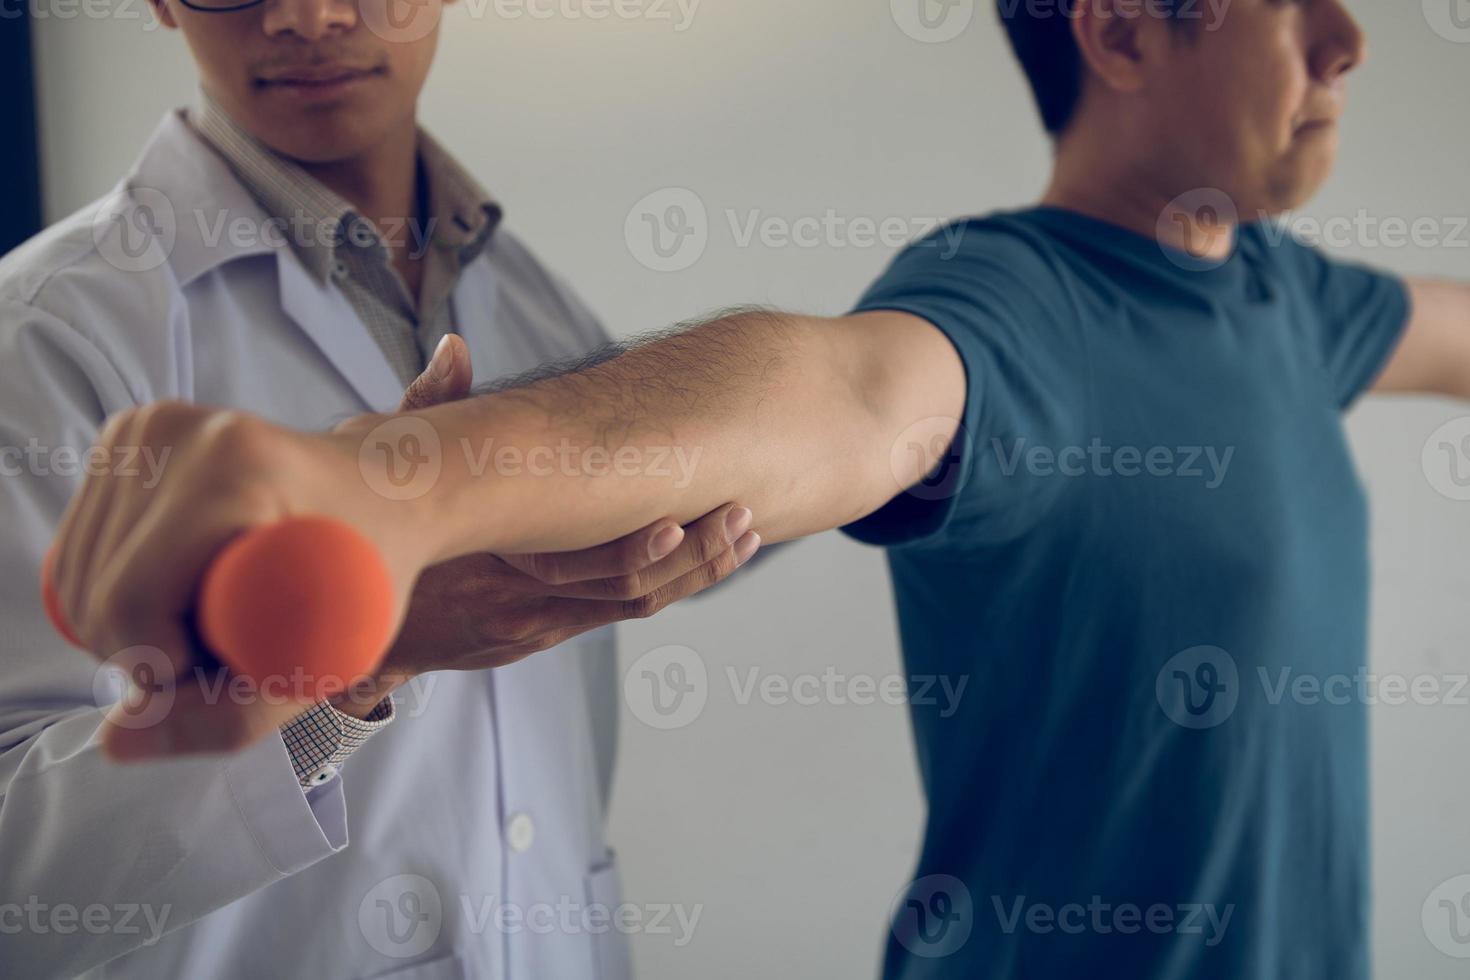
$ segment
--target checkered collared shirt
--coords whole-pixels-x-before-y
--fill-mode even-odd
[[[390,695],[381,702],[363,720],[344,713],[326,702],[319,702],[281,729],[281,736],[288,752],[298,781],[304,790],[325,784],[337,775],[342,764],[375,733],[388,725],[395,717],[395,704]]]
[[[349,203],[293,162],[268,149],[232,119],[207,95],[201,95],[200,106],[188,114],[189,123],[222,157],[270,218],[274,219],[307,269],[323,283],[334,280],[405,386],[420,374],[430,353],[446,333],[454,331],[448,299],[464,267],[482,252],[500,220],[500,209],[475,180],[426,133],[419,131],[419,173],[426,187],[427,220],[406,217],[400,227],[378,229]],[[303,790],[330,782],[347,758],[394,718],[393,700],[387,697],[362,721],[322,701],[281,729],[281,735]],[[423,258],[420,293],[417,304],[392,264],[392,247],[406,248]]]

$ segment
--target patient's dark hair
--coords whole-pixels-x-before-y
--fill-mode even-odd
[[[1071,12],[1077,4],[1092,0],[997,0],[997,12],[1006,29],[1013,49],[1029,81],[1046,131],[1054,136],[1060,135],[1072,121],[1082,94],[1083,60],[1071,32]],[[1170,16],[1171,22],[1180,23],[1177,0],[1150,0],[1142,5],[1145,11]]]

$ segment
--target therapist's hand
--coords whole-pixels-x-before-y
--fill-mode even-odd
[[[671,520],[661,520],[614,542],[579,552],[501,557],[489,554],[469,555],[426,569],[415,586],[404,625],[379,672],[376,684],[356,686],[333,704],[344,712],[365,716],[388,692],[419,674],[436,670],[475,670],[505,666],[606,624],[650,616],[725,579],[755,552],[759,538],[748,530],[753,520],[750,510],[728,503],[684,528]],[[461,338],[450,334],[424,373],[407,390],[399,411],[420,410],[466,397],[473,384],[469,353]]]

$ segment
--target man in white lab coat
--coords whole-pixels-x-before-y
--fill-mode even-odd
[[[603,836],[617,708],[611,622],[648,613],[725,577],[752,552],[749,510],[726,505],[684,530],[666,520],[601,549],[536,561],[479,556],[432,569],[421,579],[394,654],[430,670],[391,698],[317,703],[244,752],[125,767],[108,758],[96,735],[119,691],[93,657],[65,646],[46,623],[38,598],[38,570],[67,500],[96,466],[161,471],[167,459],[86,455],[109,414],[164,398],[243,409],[300,429],[321,428],[407,399],[421,405],[462,395],[471,384],[587,353],[605,340],[595,318],[500,226],[500,207],[416,124],[415,106],[437,42],[438,2],[417,6],[406,23],[370,0],[154,0],[158,18],[186,38],[200,71],[201,95],[193,109],[168,114],[114,194],[53,227],[0,261],[0,828],[0,975],[7,977],[432,977],[617,978],[627,974],[617,871]],[[227,713],[190,714],[182,689],[170,720],[143,730],[207,751]],[[139,685],[150,683],[149,650],[109,651]]]

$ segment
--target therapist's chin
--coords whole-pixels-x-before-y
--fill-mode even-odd
[[[255,136],[276,152],[303,162],[323,164],[351,158],[383,139],[392,127],[385,117],[383,101],[370,98],[366,92],[349,91],[331,99],[315,98],[300,100],[293,96],[278,97],[275,88],[263,88],[254,93],[253,114],[260,124],[251,127]]]
[[[324,165],[342,162],[358,156],[381,141],[386,135],[386,130],[380,128],[341,122],[328,126],[304,126],[298,129],[278,127],[270,136],[261,140],[275,152],[303,164]]]

